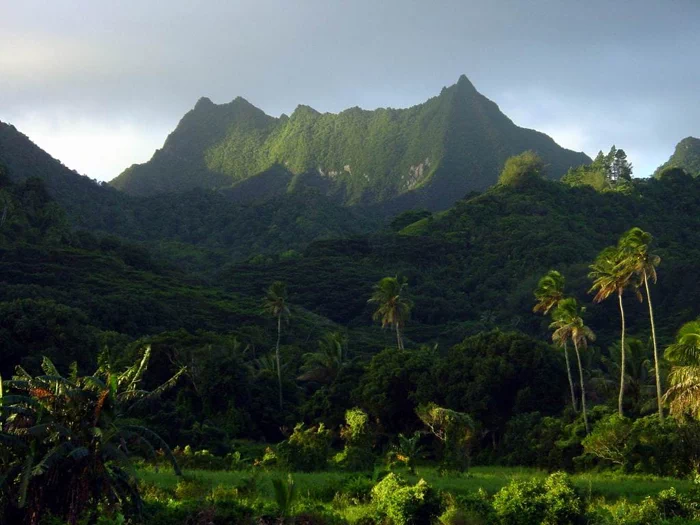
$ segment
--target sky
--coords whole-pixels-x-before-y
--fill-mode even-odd
[[[9,122],[66,165],[97,180],[110,180],[131,164],[147,161],[182,117],[204,95],[221,104],[241,96],[271,115],[290,114],[299,103],[335,113],[349,107],[406,107],[423,102],[465,74],[482,94],[494,101],[518,125],[543,131],[563,146],[592,155],[615,144],[627,152],[637,176],[647,176],[670,156],[676,143],[686,136],[700,136],[700,29],[700,0],[401,0],[21,0],[0,0],[0,121]]]

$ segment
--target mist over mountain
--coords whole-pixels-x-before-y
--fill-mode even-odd
[[[299,177],[343,205],[385,205],[398,211],[419,205],[434,210],[445,208],[470,191],[481,191],[495,183],[506,159],[525,150],[534,150],[546,161],[550,178],[559,178],[571,167],[591,162],[585,154],[563,149],[544,133],[518,127],[500,111],[497,105],[479,93],[463,75],[456,84],[443,89],[439,95],[411,108],[366,110],[351,108],[338,114],[320,113],[302,104],[289,116],[271,117],[240,97],[227,104],[217,105],[203,97],[186,115],[149,162],[128,168],[109,184],[131,195],[149,195],[186,191],[196,187],[214,189],[230,187],[250,179],[252,188],[256,176],[274,166],[281,166],[294,177],[266,178],[267,192],[280,193]]]

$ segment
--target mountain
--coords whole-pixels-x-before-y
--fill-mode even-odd
[[[50,194],[65,210],[74,227],[110,231],[118,223],[129,222],[122,210],[129,198],[107,185],[93,180],[70,169],[44,151],[11,124],[0,121],[0,165],[6,168],[10,179],[16,183],[32,178],[42,179]],[[123,228],[127,230],[133,228],[133,224],[124,224]]]
[[[273,254],[302,249],[313,240],[344,237],[369,232],[378,226],[379,220],[369,211],[361,213],[335,203],[302,175],[295,175],[280,166],[272,166],[264,172],[220,191],[196,188],[184,192],[143,197],[127,195],[106,184],[99,183],[68,168],[40,148],[12,125],[0,122],[0,168],[5,167],[10,181],[20,183],[35,178],[41,179],[48,193],[65,212],[71,227],[101,234],[113,234],[129,240],[147,243],[152,251],[190,269],[201,269],[256,255]],[[284,179],[286,186],[280,191],[275,191],[275,184]]]
[[[683,169],[692,176],[696,177],[700,176],[700,139],[693,137],[687,137],[678,143],[673,154],[666,163],[663,164],[655,171],[654,176],[658,177],[663,170],[674,167]]]
[[[268,191],[278,194],[290,185],[289,175],[317,188],[343,205],[370,205],[385,204],[396,211],[418,206],[442,210],[471,190],[481,191],[495,183],[506,159],[525,150],[534,150],[546,160],[551,178],[559,178],[571,167],[591,162],[587,155],[560,148],[548,135],[517,126],[500,111],[497,105],[479,93],[464,75],[457,83],[426,102],[407,109],[380,109],[369,111],[355,107],[337,114],[321,113],[300,104],[291,116],[271,117],[240,97],[227,104],[217,105],[207,98],[201,98],[147,163],[131,166],[110,183],[130,195],[149,195],[186,191],[196,187],[214,189],[235,186],[246,180],[264,180]],[[259,179],[257,175],[275,166],[286,171],[277,179],[268,177]]]

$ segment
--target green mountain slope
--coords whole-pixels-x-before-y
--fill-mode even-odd
[[[42,150],[13,126],[0,122],[0,166],[7,167],[7,176],[17,184],[34,177],[43,180],[48,192],[65,211],[71,227],[99,233],[109,233],[134,241],[144,241],[160,255],[182,263],[189,268],[201,269],[260,254],[269,254],[303,249],[310,241],[365,233],[377,227],[378,220],[366,211],[362,213],[340,206],[322,193],[322,180],[312,174],[293,174],[281,166],[273,166],[266,171],[222,191],[194,188],[183,193],[136,197],[125,194],[105,184],[98,183],[69,169]],[[277,186],[280,180],[284,181],[283,187]]]
[[[700,139],[692,137],[687,137],[677,144],[674,152],[667,162],[663,164],[655,171],[654,176],[658,177],[661,172],[668,168],[681,168],[694,177],[700,177]]]
[[[275,323],[262,312],[261,300],[265,286],[249,295],[224,291],[162,263],[142,247],[108,236],[98,237],[86,232],[72,232],[63,211],[50,197],[39,179],[31,178],[19,183],[10,183],[4,168],[0,167],[0,336],[2,342],[0,374],[7,378],[19,362],[36,369],[43,354],[47,355],[64,368],[76,359],[82,367],[93,366],[97,354],[105,345],[121,348],[135,338],[167,331],[209,331],[227,335],[248,326],[266,349],[274,339],[267,339],[266,327]],[[310,333],[327,330],[331,322],[296,307],[295,324],[288,335],[291,340],[308,338]]]
[[[276,165],[282,166],[293,174],[316,174],[325,193],[346,205],[387,203],[401,196],[394,208],[404,209],[420,204],[436,209],[444,208],[471,190],[483,190],[495,182],[506,158],[528,149],[536,150],[549,164],[551,177],[559,178],[569,167],[591,162],[586,155],[565,150],[544,134],[515,126],[491,101],[479,94],[464,75],[457,83],[426,102],[407,109],[378,109],[373,111],[351,108],[338,114],[320,113],[307,106],[299,106],[290,117],[271,118],[240,97],[225,105],[215,105],[208,99],[202,99],[186,115],[149,162],[132,166],[110,183],[133,196],[185,191],[194,187],[217,188],[234,185]],[[279,188],[287,181],[283,176]]]
[[[128,205],[128,197],[108,186],[81,175],[65,166],[36,145],[26,136],[9,123],[0,122],[0,165],[5,166],[10,179],[15,182],[21,182],[31,178],[38,178],[43,180],[49,193],[64,209],[74,227],[108,231],[116,227],[126,230],[134,229],[134,225],[125,209]]]
[[[405,227],[400,234],[364,236],[350,240],[330,240],[311,244],[299,259],[256,265],[234,265],[222,279],[233,290],[254,290],[268,279],[279,279],[289,283],[292,300],[342,324],[366,327],[371,321],[371,306],[366,302],[376,281],[386,275],[406,275],[415,307],[406,333],[414,342],[438,340],[452,345],[467,334],[492,327],[515,328],[547,338],[546,321],[531,312],[533,301],[532,292],[542,274],[555,267],[567,275],[569,291],[588,304],[591,325],[596,327],[602,347],[613,340],[618,321],[613,303],[592,306],[589,294],[588,266],[602,248],[615,243],[622,233],[636,225],[652,233],[656,240],[654,249],[662,258],[658,283],[653,290],[659,331],[667,338],[683,323],[697,316],[700,299],[700,270],[695,262],[700,255],[700,184],[695,180],[651,180],[635,180],[629,193],[608,192],[599,193],[589,187],[572,188],[558,182],[545,181],[524,187],[497,186],[480,195],[457,203],[453,208]],[[639,330],[645,339],[648,323],[646,306],[627,295],[631,332]]]

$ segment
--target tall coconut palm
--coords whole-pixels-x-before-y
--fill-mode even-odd
[[[657,406],[660,419],[664,418],[662,399],[662,393],[659,362],[652,304],[649,285],[649,280],[656,284],[657,278],[656,268],[660,262],[660,257],[649,252],[649,247],[653,239],[652,235],[636,227],[631,229],[622,236],[618,244],[618,248],[621,252],[621,259],[619,265],[621,272],[638,277],[635,285],[637,289],[643,284],[645,289],[649,311],[653,349],[657,397]],[[642,295],[638,292],[641,301]]]
[[[671,414],[676,415],[682,415],[688,413],[695,417],[700,417],[700,320],[689,322],[682,326],[678,333],[675,343],[669,346],[665,352],[665,357],[671,362],[672,366],[668,379],[670,386],[664,397],[669,403]]]
[[[578,364],[581,394],[581,403],[586,431],[588,433],[590,429],[588,423],[586,405],[585,389],[582,364],[579,349],[588,347],[588,341],[595,341],[595,336],[591,329],[584,324],[582,316],[585,309],[579,306],[577,302],[574,298],[567,298],[560,301],[557,306],[552,315],[553,321],[549,327],[554,329],[552,340],[557,344],[562,345],[569,340],[573,343]]]
[[[382,322],[382,327],[390,326],[394,328],[396,335],[398,349],[403,351],[404,347],[401,332],[410,314],[410,311],[413,305],[412,301],[405,296],[405,290],[407,287],[407,282],[405,278],[400,280],[398,277],[385,277],[376,284],[372,295],[368,302],[379,305],[373,315],[373,320]]]
[[[623,304],[623,293],[633,276],[620,265],[621,259],[621,251],[616,247],[612,246],[604,249],[597,257],[595,261],[590,267],[589,277],[594,281],[589,293],[595,293],[594,302],[599,303],[605,300],[613,294],[617,294],[621,323],[620,362],[620,383],[618,399],[618,414],[623,417],[623,400],[625,384],[625,329],[625,314]]]
[[[537,302],[533,308],[533,312],[540,312],[545,315],[555,308],[564,297],[564,292],[565,280],[561,273],[555,270],[550,270],[540,279],[534,293]],[[573,410],[577,413],[577,405],[568,352],[568,344],[565,342],[562,348],[565,358],[567,375],[569,383]]]
[[[282,319],[290,316],[290,310],[287,301],[287,292],[286,285],[280,281],[274,281],[268,290],[264,302],[264,308],[267,313],[276,318],[277,322],[277,337],[275,350],[276,366],[278,379],[279,399],[280,410],[283,410],[282,375],[282,370],[280,362],[280,348]]]

